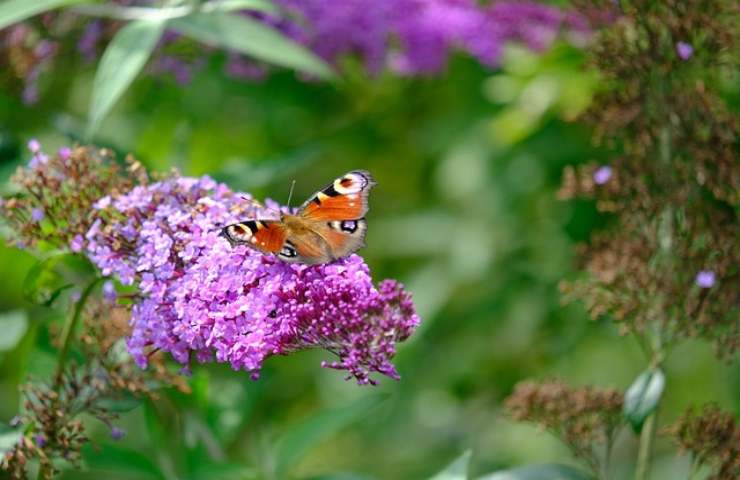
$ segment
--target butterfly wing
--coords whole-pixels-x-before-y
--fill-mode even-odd
[[[376,183],[368,171],[356,170],[336,179],[329,185],[311,197],[302,207],[299,213],[299,217],[305,220],[312,229],[323,238],[329,248],[329,253],[333,259],[341,258],[349,255],[364,246],[364,240],[367,229],[367,223],[364,217],[369,209],[368,200],[369,192]]]
[[[288,232],[284,225],[281,221],[269,220],[249,220],[229,225],[223,228],[220,235],[228,240],[232,247],[238,245],[246,245],[256,249],[265,253],[272,253],[279,257],[283,255],[289,258],[295,257],[295,251],[289,251],[284,249],[288,235]]]
[[[339,178],[326,187],[315,194],[301,206],[299,215],[308,220],[330,221],[353,220],[358,220],[364,217],[368,210],[368,197],[370,189],[376,184],[369,172],[360,170],[350,172]]]
[[[237,223],[223,227],[221,234],[233,245],[246,245],[263,252],[275,254],[280,260],[291,263],[316,264],[327,263],[349,255],[364,246],[364,238],[368,227],[364,216],[368,210],[368,195],[370,190],[376,183],[367,171],[357,170],[346,174],[315,194],[301,206],[298,215],[283,215],[282,220],[251,220]]]
[[[363,218],[355,220],[335,220],[328,222],[317,223],[315,228],[317,233],[323,238],[329,247],[331,256],[335,259],[346,257],[365,246],[364,240],[367,229],[367,221]]]
[[[265,253],[274,254],[279,259],[288,263],[316,264],[327,263],[333,260],[330,249],[323,237],[308,227],[307,222],[295,216],[285,215],[284,221],[268,220],[249,220],[229,225],[223,228],[220,235],[228,240],[232,246],[245,245]]]

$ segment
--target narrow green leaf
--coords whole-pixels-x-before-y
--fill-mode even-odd
[[[456,459],[442,471],[433,476],[430,480],[468,480],[468,469],[472,453],[469,449]]]
[[[15,310],[6,312],[0,313],[0,332],[3,332],[0,336],[0,352],[11,350],[18,344],[25,334],[28,328],[28,319],[25,311],[21,310]]]
[[[309,50],[256,20],[238,15],[215,11],[210,13],[199,12],[180,18],[170,20],[169,26],[184,35],[206,44],[240,52],[270,63],[302,71],[323,78],[329,78],[334,75],[325,62]]]
[[[656,408],[661,398],[665,385],[665,377],[663,373],[660,369],[651,369],[641,373],[628,389],[625,394],[623,413],[632,426],[635,432],[639,433],[645,420]]]
[[[124,93],[145,65],[162,34],[165,25],[164,21],[144,20],[137,20],[129,23],[118,32],[107,47],[101,59],[94,79],[87,134],[88,138],[96,131],[100,123],[109,112],[116,102]]]
[[[47,306],[51,305],[65,289],[71,288],[73,285],[66,281],[62,275],[56,271],[56,267],[62,260],[63,255],[58,255],[44,260],[37,263],[29,270],[24,279],[22,287],[23,296],[30,302],[35,304]]]
[[[15,23],[19,22],[36,15],[53,9],[74,4],[89,2],[91,0],[9,0],[0,4],[0,30],[5,28]]]
[[[212,3],[214,11],[223,11],[248,10],[252,10],[276,14],[278,14],[280,11],[273,3],[267,0],[217,0]]]
[[[119,396],[108,396],[99,398],[95,403],[97,408],[98,407],[108,411],[118,413],[124,413],[132,410],[141,405],[142,403],[141,399],[137,398],[129,393],[125,393]]]
[[[478,480],[592,480],[592,476],[572,467],[558,464],[543,464],[541,465],[532,465],[491,473],[478,478]]]
[[[0,433],[0,458],[6,452],[14,447],[20,439],[22,434],[22,429],[12,429],[4,425]]]
[[[64,290],[71,288],[76,284],[87,283],[96,273],[89,261],[79,255],[68,253],[54,255],[38,262],[28,271],[22,285],[22,293],[29,302],[46,306],[50,306]]]
[[[346,406],[335,409],[321,411],[299,424],[294,426],[276,442],[276,455],[275,478],[286,478],[286,474],[310,449],[323,440],[329,437],[345,427],[361,418],[365,417],[379,406],[387,397],[383,395],[375,395],[364,397]]]

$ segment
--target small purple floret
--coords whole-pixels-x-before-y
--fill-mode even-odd
[[[114,283],[110,280],[108,280],[103,283],[102,289],[103,297],[108,303],[114,304],[117,299],[117,295]]]
[[[711,288],[715,285],[716,281],[716,276],[715,272],[709,270],[705,270],[697,273],[695,280],[696,285],[702,288],[706,289]]]
[[[35,443],[37,447],[42,448],[46,445],[47,442],[45,437],[44,436],[44,435],[39,433],[33,436],[34,443]]]
[[[60,159],[64,162],[65,162],[70,158],[72,151],[69,147],[61,147],[58,151],[58,155]]]
[[[112,439],[117,441],[122,439],[125,435],[125,431],[117,426],[113,426],[110,431],[110,435]]]
[[[36,154],[40,152],[41,151],[41,147],[40,142],[36,139],[35,138],[30,140],[29,141],[27,145],[28,149],[31,153]]]
[[[70,245],[70,250],[73,252],[77,253],[81,251],[84,247],[84,238],[80,235],[78,234],[71,240]]]
[[[31,217],[32,221],[37,223],[41,221],[45,216],[44,211],[38,208],[34,208],[31,212]]]
[[[676,50],[679,57],[683,60],[687,60],[693,55],[694,51],[693,46],[687,42],[679,41],[676,45]]]
[[[594,182],[598,185],[602,185],[608,182],[612,175],[612,168],[608,166],[601,166],[594,172],[593,177]]]

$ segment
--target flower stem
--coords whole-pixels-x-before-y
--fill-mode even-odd
[[[72,315],[68,317],[63,328],[60,348],[58,356],[54,384],[55,391],[58,391],[61,386],[63,376],[67,361],[70,344],[76,327],[80,320],[86,301],[102,278],[94,278],[85,288],[75,306]]]
[[[649,474],[652,452],[653,443],[657,427],[657,408],[647,419],[644,425],[641,433],[639,447],[636,471],[635,476],[635,480],[645,480],[649,478]]]
[[[72,314],[67,319],[63,327],[60,349],[58,354],[57,361],[56,370],[54,378],[54,391],[57,393],[61,390],[71,341],[76,327],[80,320],[85,305],[88,298],[92,293],[97,285],[103,279],[98,277],[91,281],[84,289],[79,299],[76,303]],[[37,477],[38,480],[48,478],[52,475],[44,465],[40,465]],[[57,395],[55,404],[59,402],[59,396]],[[56,410],[56,406],[51,410]]]

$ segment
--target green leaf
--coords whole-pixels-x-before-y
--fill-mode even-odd
[[[87,134],[89,138],[98,128],[103,119],[137,76],[148,60],[163,32],[165,23],[160,20],[137,20],[129,23],[116,34],[107,47],[101,59],[94,79]]]
[[[238,15],[215,11],[210,13],[197,12],[182,18],[170,20],[169,26],[184,35],[206,44],[236,51],[270,63],[302,71],[321,78],[329,78],[334,75],[326,63],[309,50],[284,36],[275,30],[254,19]]]
[[[274,14],[278,14],[280,11],[273,3],[267,0],[222,0],[215,2],[214,11],[252,10],[270,13]]]
[[[94,472],[115,472],[118,474],[123,474],[127,477],[135,474],[135,478],[141,478],[164,479],[164,475],[152,460],[138,451],[120,447],[112,444],[99,445],[94,447],[88,444],[83,449],[84,457],[87,467]],[[100,478],[106,478],[101,475]]]
[[[101,408],[110,412],[123,413],[128,412],[136,408],[142,404],[142,400],[129,393],[125,393],[118,396],[107,396],[99,398],[95,403],[97,407]]]
[[[28,328],[28,321],[26,312],[22,310],[15,310],[6,312],[0,313],[0,332],[3,332],[0,336],[0,352],[11,350],[18,344],[25,334]]]
[[[632,426],[635,432],[639,433],[645,420],[656,408],[661,398],[665,385],[665,377],[662,371],[658,368],[648,370],[639,375],[628,389],[625,394],[623,413]]]
[[[3,427],[0,431],[0,459],[3,454],[13,448],[18,442],[22,435],[22,429],[12,429],[6,425],[3,424]]]
[[[532,465],[491,473],[478,478],[478,480],[591,480],[593,477],[577,469],[565,465],[555,464],[544,464],[540,465]]]
[[[468,469],[472,453],[469,449],[456,459],[442,471],[433,476],[430,480],[468,480]]]
[[[261,478],[257,470],[251,467],[241,464],[223,461],[221,462],[214,462],[206,459],[198,461],[196,467],[189,472],[190,474],[188,478],[195,480],[256,480]]]
[[[322,411],[310,417],[292,428],[276,441],[276,454],[275,477],[284,478],[291,467],[295,466],[302,457],[313,447],[323,440],[329,437],[345,427],[361,418],[366,417],[382,403],[388,397],[384,395],[375,395],[364,397],[344,407]]]
[[[0,5],[0,30],[5,28],[13,24],[47,11],[68,5],[89,2],[89,0],[8,0]]]
[[[66,280],[57,270],[57,266],[64,261],[65,255],[58,255],[53,257],[40,261],[31,268],[24,279],[22,289],[23,295],[29,302],[41,305],[48,306],[52,304],[64,290],[74,286]]]
[[[372,480],[373,477],[368,477],[370,476],[351,473],[343,473],[339,472],[341,473],[336,473],[321,475],[306,477],[302,477],[301,480]]]

